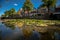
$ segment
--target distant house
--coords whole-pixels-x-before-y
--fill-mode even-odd
[[[40,7],[37,9],[38,11],[41,15],[41,19],[45,19],[49,16],[45,14],[48,13],[48,8],[46,7]]]
[[[60,19],[60,7],[56,7],[54,13],[53,14],[56,19]]]
[[[48,13],[48,8],[46,7],[41,7],[37,9],[34,9],[34,10],[30,12],[27,10],[23,11],[21,8],[17,13],[18,15],[15,16],[19,17],[25,17],[36,18],[43,19],[47,18],[49,15],[47,15],[47,17],[46,16],[46,13]],[[60,7],[56,7],[54,10],[54,8],[50,8],[49,12],[52,13],[53,13],[53,18],[60,19],[59,16],[60,18]]]
[[[38,14],[37,11],[31,11],[29,15],[32,16]]]
[[[37,8],[36,10],[31,11],[29,14],[30,17],[33,18],[42,19],[42,14],[38,12]]]
[[[54,14],[60,14],[60,7],[56,7],[55,10]]]
[[[18,10],[17,14],[19,14],[15,16],[19,17],[20,16],[21,18],[21,16],[24,17],[28,17],[32,18],[33,17],[37,17],[38,14],[39,18],[41,16],[37,9],[35,9],[29,12],[30,11],[26,10],[23,12],[23,8],[22,10]],[[19,16],[18,16],[18,15],[19,15]]]
[[[23,8],[19,9],[17,13],[19,16],[19,17],[23,17],[24,14],[22,9]]]
[[[27,10],[25,10],[24,14],[25,18],[27,16],[29,16],[29,11]]]
[[[48,11],[47,7],[41,7],[37,9],[40,14],[44,14],[48,12]]]

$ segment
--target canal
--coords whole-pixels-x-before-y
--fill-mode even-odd
[[[14,30],[8,27],[5,27],[7,26],[3,24],[5,23],[0,22],[0,40],[46,40],[51,40],[51,38],[49,39],[48,37],[49,35],[47,33],[43,34],[45,33],[40,33],[36,31],[33,30],[33,31],[30,36],[26,38],[24,35],[23,31],[21,31],[23,30],[17,27],[16,26]],[[60,33],[59,32],[55,32],[53,35],[54,35],[54,39],[52,40],[60,40]]]

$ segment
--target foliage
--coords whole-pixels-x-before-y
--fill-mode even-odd
[[[55,7],[56,5],[56,1],[58,0],[42,0],[44,6],[51,7]]]
[[[6,10],[2,16],[3,17],[8,17],[16,13],[16,12],[14,8],[9,9],[11,10]]]
[[[56,5],[56,1],[58,0],[42,0],[43,4],[42,3],[41,7],[46,7],[48,9],[48,13],[45,14],[45,17],[48,17],[44,19],[49,19],[50,9],[50,8],[53,9],[51,8],[55,9]]]
[[[14,14],[16,13],[14,12],[16,12],[14,8],[11,8],[10,11],[11,15]]]
[[[24,34],[25,37],[29,37],[33,31],[31,27],[32,26],[24,26],[22,30]]]
[[[23,6],[23,10],[26,11],[24,10],[32,11],[33,7],[33,5],[30,0],[26,0]]]
[[[56,6],[56,1],[58,0],[42,0],[43,4],[40,6],[45,7],[49,8],[48,9],[48,14],[50,9],[51,8],[55,8]]]
[[[15,29],[15,25],[13,24],[16,22],[8,21],[6,22],[5,23],[6,27],[8,27],[12,29]]]
[[[5,11],[5,16],[9,16],[10,15],[10,11]]]
[[[45,25],[43,26],[47,25],[51,25],[60,24],[60,21],[58,20],[41,20],[29,19],[15,19],[17,20],[14,19],[12,20],[8,20],[7,23],[14,24],[14,25],[18,24],[25,25],[23,24],[28,25],[33,25],[34,24],[38,26]]]

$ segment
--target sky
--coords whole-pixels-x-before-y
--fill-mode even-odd
[[[15,8],[16,12],[17,11],[21,8],[22,8],[23,4],[24,4],[25,0],[0,0],[0,17],[3,13],[4,14],[5,11],[11,9],[11,8]],[[31,0],[31,1],[35,8],[37,8],[42,4],[41,0]],[[57,1],[57,6],[60,5],[60,0]]]

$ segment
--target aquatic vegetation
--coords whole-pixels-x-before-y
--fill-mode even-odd
[[[5,26],[13,29],[15,28],[14,22],[10,22],[10,20],[8,23],[8,21],[3,24],[7,25]]]
[[[28,26],[24,26],[22,30],[24,34],[25,37],[29,37],[33,31],[31,27],[27,25]]]
[[[43,31],[44,29],[49,27],[50,28],[52,25],[57,25],[57,24],[60,24],[60,21],[59,20],[14,19],[6,21],[5,23],[8,27],[14,28],[16,26],[20,28],[23,28],[23,27],[28,25],[28,27],[26,27],[28,29],[28,28],[30,25],[31,29],[33,29],[33,30],[38,30],[39,31],[40,30],[41,31],[41,29],[38,29],[41,28],[41,27],[44,28]],[[40,27],[38,28],[38,27]]]

